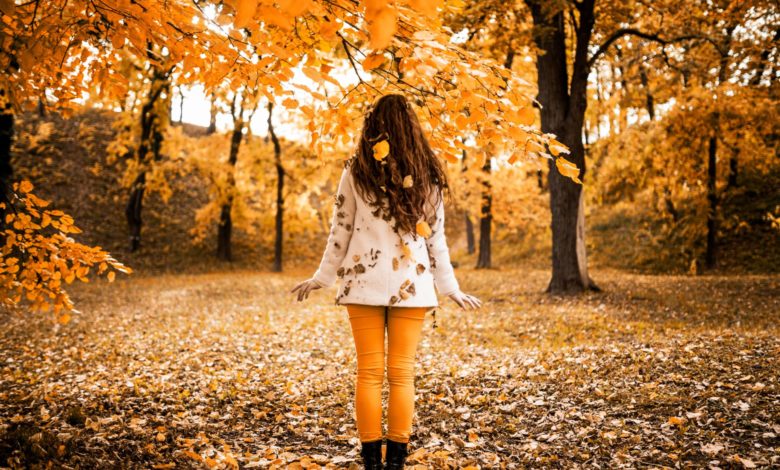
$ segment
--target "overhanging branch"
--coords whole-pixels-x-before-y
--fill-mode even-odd
[[[670,39],[665,39],[654,33],[649,33],[633,28],[622,28],[617,30],[602,43],[594,54],[588,59],[588,66],[589,70],[593,66],[600,56],[604,54],[613,43],[624,36],[636,36],[651,41],[659,43],[664,46],[670,44],[692,39],[703,39],[712,42],[709,38],[697,35],[686,35],[677,37]]]

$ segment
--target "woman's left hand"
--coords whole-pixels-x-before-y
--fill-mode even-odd
[[[319,289],[323,287],[313,279],[308,279],[296,285],[292,290],[291,293],[298,291],[297,300],[301,301],[308,297],[309,293],[313,290]]]
[[[480,308],[482,304],[481,300],[471,295],[465,293],[459,290],[458,290],[449,295],[452,300],[456,302],[461,308],[466,309],[476,309]]]

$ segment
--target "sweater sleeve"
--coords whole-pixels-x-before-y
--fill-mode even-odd
[[[431,228],[432,232],[431,236],[427,239],[427,244],[431,265],[431,271],[433,275],[436,288],[441,295],[447,296],[460,289],[451,262],[445,234],[444,221],[445,216],[443,197],[441,197],[436,207],[435,220]]]
[[[314,281],[324,287],[330,287],[337,281],[337,271],[346,255],[349,243],[353,234],[356,208],[355,195],[350,180],[350,167],[346,166],[342,172],[335,199],[330,231],[325,249],[319,266],[313,277]]]

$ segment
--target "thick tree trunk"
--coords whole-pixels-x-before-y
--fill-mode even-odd
[[[589,69],[587,62],[588,47],[594,22],[593,9],[594,0],[584,0],[577,4],[580,14],[579,27],[576,32],[577,41],[570,87],[567,74],[566,35],[564,24],[564,12],[548,15],[542,3],[535,0],[527,0],[532,12],[535,29],[535,43],[544,52],[537,57],[537,68],[539,92],[538,99],[542,106],[541,113],[542,131],[554,133],[571,150],[567,158],[580,168],[580,179],[584,180],[585,164],[582,130],[587,102],[586,92]],[[547,290],[551,293],[565,293],[597,288],[588,276],[585,240],[584,203],[582,186],[561,175],[554,163],[550,160],[548,179],[552,220],[552,276]]]
[[[482,168],[486,175],[483,184],[480,224],[480,234],[478,258],[476,268],[492,268],[491,251],[492,208],[492,190],[489,178],[491,173],[491,157],[488,155]]]
[[[284,201],[283,193],[285,172],[281,160],[281,150],[280,143],[275,133],[272,122],[273,103],[269,103],[268,108],[269,113],[268,120],[269,135],[274,147],[275,164],[277,172],[277,192],[276,207],[275,230],[275,242],[273,272],[281,272],[283,267],[283,223]]]

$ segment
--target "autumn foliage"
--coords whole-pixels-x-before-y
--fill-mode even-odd
[[[82,231],[74,225],[73,218],[59,210],[49,208],[49,202],[34,195],[32,185],[27,181],[14,184],[10,200],[0,203],[0,208],[7,209],[2,232],[3,243],[0,260],[0,298],[7,304],[16,304],[25,299],[33,309],[47,310],[51,308],[66,322],[69,317],[67,311],[73,309],[73,303],[63,288],[76,280],[87,282],[91,269],[113,282],[117,271],[129,274],[132,270],[116,260],[99,247],[90,247],[77,242],[71,237]]]

